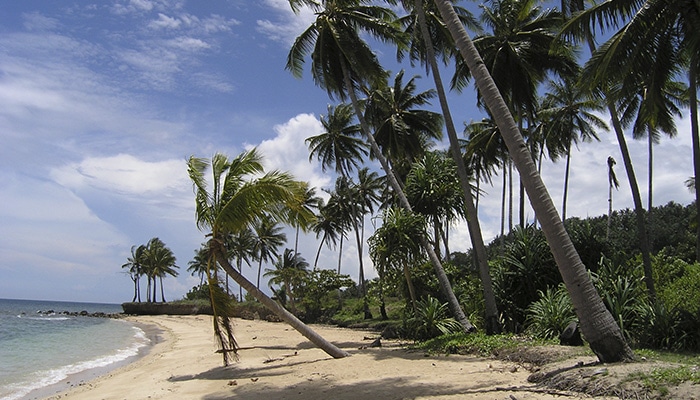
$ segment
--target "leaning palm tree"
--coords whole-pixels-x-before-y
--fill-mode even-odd
[[[550,196],[538,172],[532,157],[513,117],[469,36],[461,24],[449,0],[434,0],[463,57],[469,68],[484,101],[497,123],[516,166],[519,171],[533,208],[538,216],[540,223],[580,321],[581,330],[593,351],[602,362],[610,362],[633,359],[634,355],[615,320],[605,306],[563,225]]]
[[[146,245],[134,246],[131,247],[131,256],[127,258],[127,263],[123,264],[121,268],[128,268],[128,272],[134,284],[134,295],[132,302],[138,301],[141,302],[140,287],[139,281],[140,277],[144,275],[144,267],[143,269],[145,255]]]
[[[230,264],[226,247],[226,237],[252,227],[254,223],[269,214],[283,219],[285,214],[282,206],[295,204],[299,198],[299,185],[290,175],[277,171],[265,172],[262,165],[262,159],[254,148],[231,160],[221,154],[216,154],[211,161],[202,158],[190,157],[188,161],[188,173],[194,187],[197,225],[199,229],[207,232],[210,261],[210,272],[216,263],[252,296],[320,348],[337,359],[349,355],[324,339],[260,290],[242,275]],[[235,358],[237,348],[230,319],[233,314],[228,302],[224,301],[217,290],[218,286],[209,284],[212,303],[214,328],[226,365]],[[213,188],[210,190],[205,174],[211,167]]]
[[[359,34],[363,30],[378,39],[402,45],[403,35],[395,21],[396,17],[392,11],[375,5],[369,0],[288,0],[292,8],[297,13],[302,6],[309,6],[316,14],[316,20],[294,42],[288,56],[286,68],[298,77],[302,76],[304,59],[310,53],[312,60],[312,75],[315,82],[327,91],[330,97],[338,96],[342,99],[350,98],[364,136],[370,145],[371,153],[380,163],[395,194],[404,208],[410,211],[410,206],[396,177],[392,171],[389,163],[383,155],[365,118],[357,93],[360,88],[369,87],[376,81],[386,80],[386,73],[379,63],[376,55]],[[462,325],[467,332],[474,329],[461,308],[441,263],[426,237],[420,237],[421,243],[428,253],[438,276],[438,280],[454,316]]]
[[[437,61],[436,53],[442,56],[442,60],[446,62],[456,53],[454,42],[450,34],[432,3],[427,3],[423,0],[406,0],[401,2],[405,9],[411,11],[410,17],[404,18],[402,24],[411,38],[409,53],[412,61],[418,59],[427,65],[432,74],[446,127],[450,144],[450,152],[456,164],[467,213],[467,224],[482,284],[485,302],[485,310],[486,330],[487,334],[499,333],[501,329],[498,320],[498,312],[492,286],[488,263],[480,225],[478,218],[478,197],[474,201],[469,181],[469,174],[461,152],[461,147],[446,96]],[[452,8],[457,12],[460,21],[478,31],[480,28],[470,13],[462,8],[456,6]],[[401,57],[401,48],[398,55]]]

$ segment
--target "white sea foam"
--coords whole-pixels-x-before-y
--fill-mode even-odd
[[[9,386],[12,393],[4,397],[0,398],[0,400],[16,400],[25,396],[34,390],[49,386],[58,383],[72,375],[93,369],[104,367],[120,362],[137,355],[140,349],[148,345],[150,341],[143,330],[137,327],[132,327],[134,342],[126,348],[119,349],[108,355],[99,357],[86,361],[79,362],[48,370],[42,370],[34,372],[29,379],[23,382],[19,382]]]

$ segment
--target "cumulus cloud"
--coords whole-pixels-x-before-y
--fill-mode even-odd
[[[308,162],[308,149],[305,143],[306,138],[320,134],[322,130],[322,126],[319,120],[312,114],[299,114],[285,123],[274,127],[276,136],[272,139],[261,142],[258,148],[264,156],[268,168],[287,171],[293,174],[296,179],[309,182],[312,187],[328,187],[331,177],[320,172],[320,167],[315,163]]]

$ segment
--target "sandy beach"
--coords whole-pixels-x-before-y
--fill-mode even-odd
[[[528,372],[516,364],[469,356],[428,356],[422,352],[407,350],[399,342],[382,340],[382,348],[367,348],[377,333],[323,326],[312,326],[324,337],[349,352],[352,357],[333,359],[315,347],[287,324],[245,320],[235,320],[236,337],[241,348],[239,362],[223,368],[221,355],[217,354],[210,316],[146,316],[129,318],[138,323],[157,325],[162,331],[159,340],[146,356],[91,381],[66,383],[66,391],[47,397],[52,399],[203,399],[207,400],[230,399],[430,399],[562,399],[561,395],[546,393],[536,386],[527,382]],[[567,399],[579,396],[568,393]]]

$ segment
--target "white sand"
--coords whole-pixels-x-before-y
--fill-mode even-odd
[[[141,323],[158,325],[163,331],[163,339],[144,357],[94,380],[71,387],[68,391],[49,397],[49,399],[91,400],[100,399],[296,399],[300,400],[327,399],[516,399],[559,399],[577,397],[548,394],[526,382],[529,372],[514,364],[470,356],[428,356],[421,352],[405,350],[398,342],[382,340],[382,348],[364,348],[376,337],[376,333],[314,325],[314,329],[324,337],[350,353],[351,357],[336,359],[329,357],[286,324],[260,321],[235,320],[236,339],[243,349],[239,352],[240,361],[224,369],[221,355],[217,354],[210,316],[145,316],[131,319]]]

